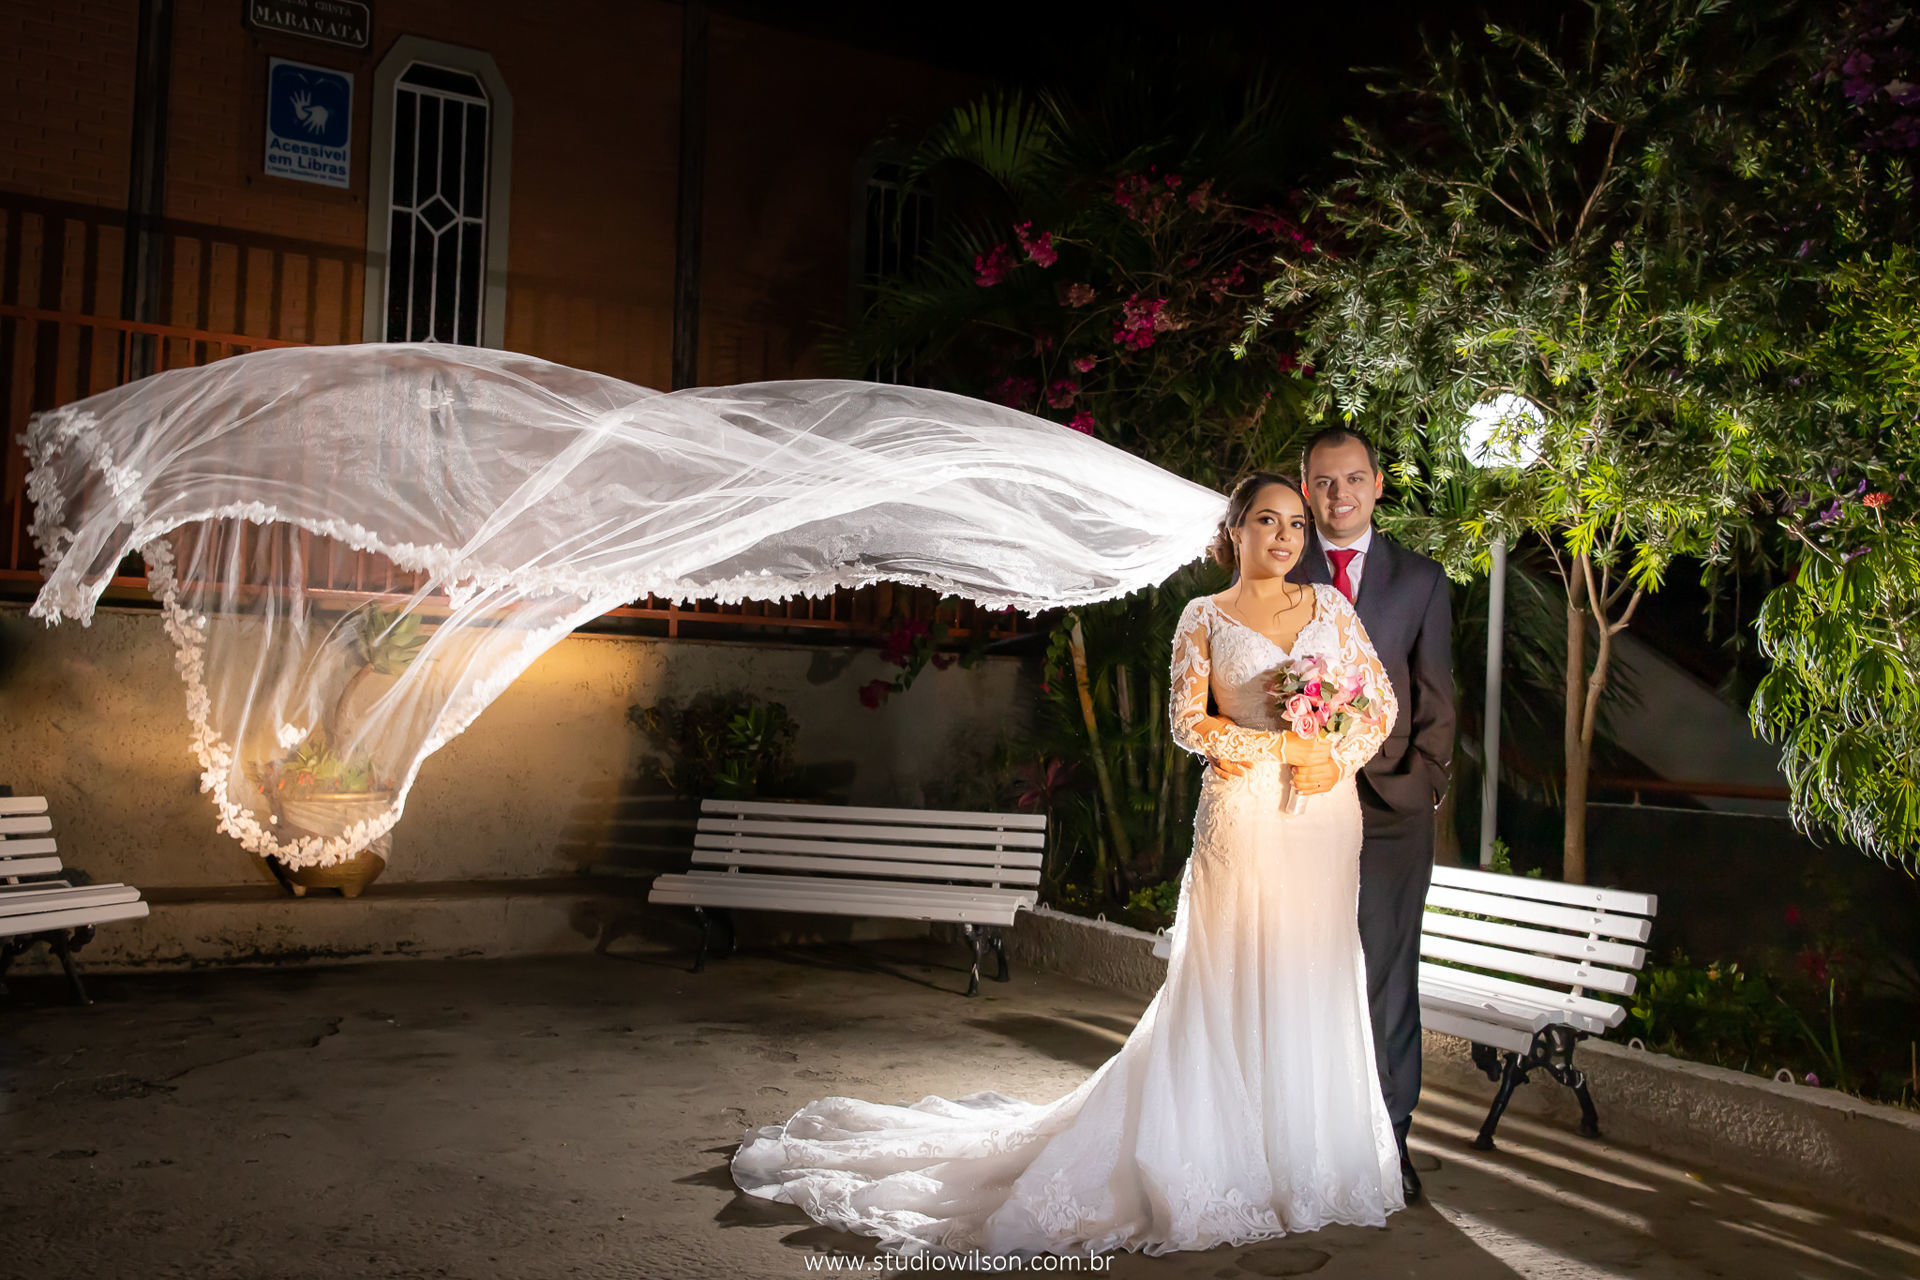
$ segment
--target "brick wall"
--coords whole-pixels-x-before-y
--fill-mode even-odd
[[[7,0],[0,7],[0,121],[4,121],[4,141],[0,141],[0,188],[89,204],[124,206],[128,188],[130,131],[138,9],[126,0],[76,0],[56,5]]]
[[[177,225],[164,244],[167,283],[161,319],[175,324],[298,341],[359,340],[375,65],[402,33],[490,52],[515,99],[506,346],[654,386],[669,381],[678,123],[680,5],[559,0],[546,5],[380,0],[367,52],[251,31],[232,0],[179,0],[174,20],[164,211]],[[845,321],[853,169],[864,149],[896,119],[916,128],[973,89],[957,76],[715,15],[712,21],[701,378],[716,383],[828,372],[817,350],[824,329]],[[6,299],[114,314],[118,308],[119,218],[126,196],[137,6],[130,0],[37,6],[9,0],[0,14],[0,112],[16,126],[0,138],[0,191],[99,207],[99,215],[48,218],[28,226],[13,281],[0,281]],[[267,60],[275,55],[351,72],[355,78],[352,185],[344,191],[265,175],[261,168]]]

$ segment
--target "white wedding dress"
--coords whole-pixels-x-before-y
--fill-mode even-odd
[[[751,1131],[731,1163],[735,1180],[749,1194],[796,1205],[820,1223],[875,1237],[897,1252],[1096,1253],[1122,1248],[1155,1254],[1243,1243],[1334,1224],[1381,1225],[1403,1202],[1398,1152],[1377,1079],[1356,911],[1362,818],[1353,776],[1382,743],[1398,710],[1391,689],[1355,613],[1340,592],[1316,586],[1316,613],[1292,646],[1368,672],[1385,710],[1384,724],[1335,746],[1342,780],[1295,815],[1282,811],[1288,785],[1270,751],[1275,720],[1264,691],[1268,675],[1290,654],[1201,597],[1188,604],[1172,657],[1172,729],[1183,748],[1215,758],[1255,762],[1246,777],[1228,781],[1207,770],[1196,819],[1195,848],[1183,878],[1167,979],[1121,1050],[1076,1090],[1050,1104],[1034,1105],[991,1092],[898,1106],[834,1097],[810,1104],[784,1124]],[[1207,712],[1209,687],[1222,717]]]

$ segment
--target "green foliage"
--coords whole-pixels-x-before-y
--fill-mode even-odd
[[[382,775],[370,754],[358,744],[345,720],[353,694],[370,675],[399,677],[419,658],[429,636],[422,631],[421,618],[401,604],[388,609],[371,602],[344,614],[330,636],[328,652],[346,655],[344,680],[326,716],[287,755],[275,760],[247,763],[248,776],[262,792],[277,797],[325,794],[363,793],[393,789],[394,781]]]
[[[943,231],[907,276],[873,282],[870,307],[848,338],[846,355],[853,372],[906,363],[921,382],[992,399],[1089,431],[1183,475],[1217,486],[1283,455],[1298,432],[1297,393],[1275,370],[1290,359],[1278,337],[1257,347],[1261,362],[1235,361],[1227,349],[1276,268],[1275,251],[1298,252],[1306,240],[1280,207],[1285,173],[1271,153],[1290,133],[1283,100],[1263,87],[1232,95],[1128,81],[1083,100],[998,94],[965,106],[920,142],[904,166],[910,181],[937,199]]]
[[[370,602],[350,616],[353,649],[362,667],[376,674],[396,676],[404,672],[419,654],[427,639],[421,628],[421,617],[400,604],[388,610]]]
[[[1794,574],[1768,596],[1758,619],[1759,645],[1774,665],[1756,690],[1749,712],[1757,732],[1781,745],[1798,821],[1831,827],[1872,854],[1913,867],[1920,848],[1920,593],[1920,532],[1906,469],[1920,465],[1920,260],[1904,245],[1881,258],[1864,257],[1838,266],[1829,277],[1831,323],[1809,363],[1823,377],[1834,411],[1820,448],[1797,479],[1805,486],[1782,500],[1779,528],[1801,551]]]
[[[1572,643],[1565,648],[1567,809],[1566,874],[1584,875],[1584,783],[1615,633],[1629,625],[1642,594],[1659,589],[1675,556],[1725,561],[1750,516],[1749,495],[1771,475],[1773,443],[1804,400],[1781,376],[1786,328],[1807,308],[1804,274],[1774,270],[1782,239],[1761,187],[1746,171],[1763,104],[1783,76],[1771,10],[1702,0],[1603,0],[1584,7],[1547,38],[1490,26],[1485,41],[1430,48],[1421,74],[1381,88],[1383,125],[1352,122],[1343,178],[1318,196],[1312,225],[1329,249],[1286,259],[1244,334],[1252,342],[1276,319],[1289,318],[1317,369],[1310,412],[1359,425],[1387,444],[1396,501],[1382,523],[1463,578],[1485,570],[1494,541],[1541,550],[1562,582]],[[1468,456],[1471,413],[1501,395],[1524,402],[1493,430],[1493,466]],[[1599,637],[1591,664],[1583,648],[1590,628]]]
[[[1164,917],[1170,924],[1175,917],[1179,900],[1180,886],[1179,880],[1167,880],[1135,890],[1128,900],[1128,907],[1134,911],[1150,913]]]
[[[1672,1052],[1743,1070],[1765,1070],[1784,1063],[1786,1054],[1800,1047],[1800,1031],[1792,1011],[1781,1001],[1773,983],[1734,964],[1696,965],[1683,954],[1676,954],[1667,965],[1649,965],[1642,973],[1621,1034],[1642,1039],[1651,1049]]]
[[[792,750],[798,727],[782,703],[761,701],[757,696],[742,692],[707,692],[681,702],[667,700],[648,706],[630,706],[627,713],[629,722],[649,739],[660,754],[652,761],[657,774],[677,795],[740,799],[779,792],[793,774]]]
[[[1763,87],[1762,38],[1734,11],[1708,0],[1611,0],[1551,43],[1491,26],[1485,47],[1432,50],[1424,77],[1380,91],[1409,126],[1392,130],[1352,122],[1348,177],[1318,198],[1334,250],[1287,261],[1248,337],[1277,312],[1302,316],[1303,346],[1319,367],[1314,409],[1364,425],[1396,445],[1392,478],[1409,499],[1395,528],[1463,577],[1484,565],[1489,542],[1540,535],[1566,573],[1585,557],[1615,586],[1656,590],[1673,555],[1716,555],[1759,463],[1753,420],[1770,412],[1745,370],[1771,367],[1785,280],[1750,268],[1774,244],[1758,194],[1735,170],[1747,139],[1741,100]],[[1520,395],[1540,410],[1538,462],[1524,470],[1472,467],[1463,448],[1469,410],[1499,392]],[[1516,419],[1500,431],[1510,447],[1527,426]]]

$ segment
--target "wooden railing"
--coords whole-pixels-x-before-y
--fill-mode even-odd
[[[363,253],[353,250],[196,224],[165,222],[157,230],[164,270],[158,309],[181,323],[138,323],[105,314],[118,307],[123,218],[115,211],[0,193],[0,419],[5,431],[4,471],[0,471],[0,592],[18,598],[38,589],[38,553],[30,538],[23,434],[30,415],[113,388],[146,373],[206,364],[229,356],[269,348],[359,340]],[[883,586],[781,602],[677,605],[650,597],[609,613],[607,618],[676,636],[737,634],[741,627],[806,634],[838,633],[849,641],[871,641],[906,620],[941,621],[960,639],[984,625],[995,637],[1013,637],[1026,629],[1022,619],[941,602],[933,591]],[[414,593],[420,582],[379,555],[310,546],[308,589],[349,601]],[[145,586],[135,563],[112,584],[119,590]]]

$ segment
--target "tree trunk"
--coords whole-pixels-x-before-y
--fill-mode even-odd
[[[1075,616],[1069,634],[1069,645],[1083,718],[1088,734],[1092,761],[1102,802],[1112,832],[1114,857],[1123,866],[1129,865],[1132,856],[1110,771],[1101,743],[1086,656],[1085,638],[1080,621]],[[1106,892],[1108,876],[1105,842],[1101,842],[1096,849],[1095,883]]]
[[[1562,879],[1568,883],[1584,883],[1586,874],[1586,811],[1591,737],[1586,725],[1587,679],[1585,652],[1588,619],[1585,556],[1571,556],[1567,582],[1567,645],[1565,679],[1564,765],[1565,769]]]

